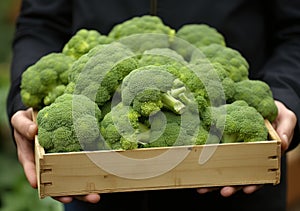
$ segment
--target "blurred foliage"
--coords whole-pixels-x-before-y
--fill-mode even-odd
[[[6,113],[6,100],[9,88],[9,71],[11,56],[11,48],[14,30],[15,22],[20,5],[21,0],[0,0],[0,69],[0,144],[0,211],[59,211],[63,210],[62,204],[49,197],[41,200],[38,197],[37,190],[32,188],[29,184],[25,176],[22,168],[17,159],[15,146],[11,137],[11,133],[9,128],[8,119]]]
[[[9,60],[11,56],[11,46],[14,29],[14,26],[15,22],[19,9],[21,0],[1,0],[0,3],[0,32],[1,30],[0,37],[1,46],[0,51],[0,63],[9,61]]]
[[[9,67],[8,64],[0,64],[0,106],[1,104],[0,110],[1,108],[0,117],[0,123],[1,125],[7,122],[7,117],[5,111],[5,107],[6,99],[8,91],[9,83],[9,76],[8,71]]]
[[[16,165],[16,159],[4,153],[5,154],[0,154],[0,190],[1,202],[0,210],[3,211],[58,211],[62,210],[62,204],[49,197],[42,200],[39,200],[37,190],[31,188],[25,177],[22,169],[20,165]]]
[[[6,113],[6,100],[8,92],[9,86],[9,72],[8,74],[9,65],[7,64],[1,64],[0,62],[0,134],[1,140],[5,140],[0,143],[1,149],[1,151],[13,151],[15,150],[11,147],[13,146],[11,138],[11,133],[9,133],[10,129],[9,128],[8,119]]]

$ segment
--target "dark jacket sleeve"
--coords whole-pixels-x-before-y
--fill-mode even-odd
[[[71,30],[71,16],[72,18],[71,10],[72,6],[70,0],[44,0],[40,1],[32,0],[23,0],[15,31],[13,43],[13,56],[11,66],[11,85],[7,101],[7,110],[9,121],[15,112],[21,109],[25,109],[25,106],[22,104],[20,96],[20,85],[22,72],[29,66],[36,62],[40,58],[50,52],[61,51],[63,45],[70,36]]]
[[[261,72],[262,73],[261,78],[270,85],[275,99],[276,99],[282,102],[296,114],[298,121],[297,126],[295,129],[294,139],[290,147],[290,150],[299,143],[300,103],[300,1],[296,0],[287,1],[283,0],[277,0],[275,1],[269,1],[270,15],[269,17],[274,17],[267,21],[269,21],[271,37],[270,37],[269,43],[274,49],[271,53],[269,59]]]

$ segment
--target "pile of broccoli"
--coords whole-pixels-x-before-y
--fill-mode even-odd
[[[278,113],[270,88],[264,81],[248,79],[249,64],[240,52],[227,46],[225,39],[216,29],[205,24],[185,24],[177,31],[166,25],[159,17],[146,15],[127,20],[114,26],[108,36],[94,30],[81,29],[66,43],[61,52],[48,54],[32,65],[23,73],[21,83],[21,95],[24,105],[38,110],[37,120],[39,141],[47,152],[64,152],[88,150],[125,150],[141,148],[240,142],[266,141],[269,135],[264,120],[274,121]]]

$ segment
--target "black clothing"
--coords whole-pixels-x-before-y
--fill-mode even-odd
[[[96,29],[103,34],[107,34],[114,25],[134,16],[156,13],[166,24],[175,29],[179,29],[183,25],[189,23],[205,23],[214,27],[225,36],[226,45],[238,50],[248,60],[250,67],[250,78],[266,81],[271,87],[275,99],[282,102],[300,118],[300,0],[294,0],[287,1],[281,0],[232,0],[228,1],[220,0],[187,0],[183,1],[175,0],[161,0],[157,1],[139,0],[124,0],[120,1],[114,0],[105,1],[93,0],[86,1],[76,0],[45,0],[41,1],[33,0],[24,0],[22,5],[21,12],[17,25],[13,47],[13,56],[11,82],[11,89],[8,97],[7,106],[9,118],[18,110],[26,108],[21,103],[19,86],[22,72],[30,65],[34,63],[41,57],[47,53],[61,51],[64,44],[79,28]],[[262,210],[284,210],[285,202],[285,162],[283,162],[283,182],[275,187],[266,187],[254,194],[249,196],[238,194],[230,199],[223,199],[214,193],[202,197],[207,203],[211,201],[213,206],[218,203],[225,204],[222,208],[234,210],[230,206],[244,203],[243,208],[236,207],[236,210]],[[163,203],[187,203],[179,196],[187,194],[187,199],[201,197],[190,190],[177,190],[175,191],[162,191],[154,194],[148,193],[143,195],[148,195],[150,199],[157,197]],[[298,144],[299,140],[299,122],[298,122],[293,141],[290,148]],[[260,205],[256,209],[252,208],[256,203]],[[214,195],[209,201],[210,195]],[[199,208],[202,207],[199,201]],[[227,201],[232,201],[231,205]]]

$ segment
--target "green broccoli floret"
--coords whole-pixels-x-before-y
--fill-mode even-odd
[[[213,64],[206,60],[195,60],[189,63],[186,62],[182,57],[172,50],[163,49],[162,53],[154,53],[159,50],[154,49],[146,51],[142,55],[140,60],[140,66],[152,65],[163,66],[165,67],[167,71],[177,77],[188,89],[192,94],[198,106],[198,111],[200,115],[205,109],[208,105],[215,106],[222,105],[227,101],[232,102],[234,93],[235,91],[234,82],[229,76],[228,72],[224,69],[222,65],[218,63]]]
[[[142,125],[139,121],[140,114],[133,109],[129,106],[125,106],[121,101],[120,103],[113,107],[112,107],[110,112],[106,114],[101,122],[101,133],[105,141],[106,145],[105,149],[125,149],[123,150],[138,148],[139,145],[143,143],[143,135],[139,135],[145,126]]]
[[[140,66],[157,65],[163,65],[177,63],[184,65],[187,65],[187,63],[182,56],[175,51],[169,48],[152,48],[154,49],[147,50],[143,52],[139,61]]]
[[[270,120],[268,121],[273,122],[276,118],[278,114],[278,110],[274,100],[272,92],[268,84],[263,81],[257,80],[246,80],[238,82],[235,85],[235,92],[234,99],[237,100],[242,100],[246,101],[249,105],[255,108],[264,118]]]
[[[134,99],[132,105],[133,109],[140,113],[141,115],[145,116],[149,116],[154,113],[160,111],[163,106],[162,98],[162,94],[159,90],[155,89],[147,89],[137,94]]]
[[[170,39],[171,39],[168,35],[164,34],[146,33],[142,34],[135,34],[121,38],[117,41],[125,45],[135,53],[138,58],[142,55],[144,51],[153,49],[158,48],[168,48],[170,45]]]
[[[211,107],[207,109],[205,114],[202,120],[204,127],[208,130],[212,131],[212,134],[219,136],[222,143],[243,142],[250,142],[267,140],[268,135],[268,131],[265,124],[263,116],[254,108],[250,106],[244,101],[238,100],[230,104],[226,104],[222,106],[218,107]]]
[[[185,103],[191,103],[186,99],[191,99],[192,103],[193,99],[189,91],[180,80],[176,78],[173,74],[169,73],[165,66],[159,66],[151,65],[149,66],[145,66],[134,70],[128,75],[124,79],[122,84],[121,91],[122,102],[127,106],[132,105],[134,109],[140,113],[145,116],[149,116],[153,112],[157,112],[163,107],[180,115],[190,105]]]
[[[164,66],[168,72],[175,76],[189,89],[198,105],[199,112],[203,111],[208,105],[206,96],[207,94],[205,86],[203,82],[203,77],[197,75],[197,70],[200,68],[196,68],[186,62],[183,57],[173,50],[164,48],[160,53],[158,49],[152,49],[144,52],[139,60],[140,66],[155,65],[160,66]]]
[[[178,39],[174,39],[174,40],[171,44],[171,48],[178,52],[180,54],[186,59],[189,60],[191,56],[193,51],[196,50],[193,48],[198,48],[212,44],[218,44],[224,46],[225,46],[225,40],[222,34],[220,33],[214,28],[208,25],[204,24],[184,24],[176,33],[176,37],[178,37]],[[183,41],[179,39],[183,39],[185,41]]]
[[[116,40],[125,37],[135,34],[154,33],[165,34],[171,37],[175,35],[175,30],[164,24],[161,19],[157,16],[143,15],[145,16],[135,17],[118,24],[113,27],[108,36]]]
[[[79,58],[83,55],[89,52],[91,49],[100,44],[106,44],[110,43],[114,40],[108,36],[102,35],[97,31],[95,30],[80,29],[76,34],[72,36],[70,40],[67,42],[63,48],[62,52],[66,55],[73,57],[74,59],[78,59]]]
[[[189,42],[194,45],[198,48],[200,47],[207,46],[214,43],[219,44],[225,46],[225,40],[222,34],[220,33],[214,28],[205,24],[185,24],[176,32],[176,36]]]
[[[99,44],[93,48],[87,53],[81,56],[79,59],[75,60],[74,65],[73,63],[72,68],[68,76],[69,83],[70,82],[75,82],[79,76],[82,71],[85,67],[88,61],[100,51],[100,49],[107,47],[107,44]]]
[[[195,138],[194,142],[196,145],[213,144],[219,144],[220,142],[220,138],[215,134],[211,133],[208,131],[200,124],[198,134]]]
[[[94,95],[97,95],[95,90],[97,89],[96,87],[98,83],[97,82],[93,82],[92,78],[91,80],[92,75],[90,77],[81,75],[81,72],[84,70],[88,75],[88,70],[85,69],[88,61],[99,52],[99,50],[107,46],[108,45],[98,45],[92,49],[87,53],[82,56],[77,60],[74,63],[72,67],[71,71],[69,75],[69,83],[66,88],[65,93],[73,94],[76,88],[76,92],[88,96],[94,100]],[[101,87],[100,86],[98,91],[97,91],[101,97],[100,102],[105,102],[105,101],[110,99],[110,96],[111,97],[106,88]],[[117,86],[117,82],[114,81],[111,83]],[[81,81],[77,83],[79,76]],[[93,74],[96,74],[95,71]],[[100,74],[102,74],[101,71]]]
[[[221,104],[223,98],[224,102],[224,96],[220,95],[225,93],[227,99],[231,99],[233,95],[234,91],[233,87],[234,82],[229,78],[227,72],[218,64],[212,66],[209,62],[205,63],[201,59],[201,66],[198,64],[188,63],[179,55],[173,50],[169,49],[162,49],[161,53],[158,49],[152,49],[143,53],[139,61],[140,66],[155,65],[160,66],[164,66],[168,72],[172,74],[178,78],[188,89],[192,93],[195,100],[198,105],[198,110],[201,114],[210,103],[211,105],[211,100],[215,104]],[[223,85],[224,90],[221,89]],[[227,76],[228,79],[224,80]],[[211,99],[208,97],[211,96]]]
[[[164,66],[168,72],[172,74],[178,78],[185,83],[187,83],[194,78],[195,78],[192,70],[188,68],[188,64],[181,55],[180,55],[175,51],[171,49],[167,48],[153,48],[155,49],[148,50],[144,52],[139,60],[139,65],[140,67],[153,65],[158,66]],[[193,90],[192,87],[188,87],[192,90]]]
[[[35,109],[41,109],[46,105],[50,105],[55,99],[57,97],[63,93],[64,86],[68,85],[68,75],[71,69],[71,67],[74,61],[72,58],[65,55],[61,53],[51,53],[44,56],[34,64],[30,66],[23,72],[21,82],[21,97],[24,104],[29,107],[33,107]]]
[[[147,144],[144,145],[145,148],[152,147],[162,147],[173,146],[176,141],[179,137],[180,128],[181,122],[181,116],[176,114],[172,112],[165,111],[163,112],[159,112],[151,116],[149,124],[150,127],[149,132],[150,130],[149,140],[147,140]]]
[[[70,76],[70,83],[67,88],[68,93],[82,94],[88,97],[96,102],[100,107],[110,100],[117,89],[119,85],[125,76],[138,67],[138,63],[137,59],[133,53],[125,46],[119,43],[112,43],[105,45],[100,45],[91,50],[89,53],[83,56],[74,64],[72,73]]]
[[[218,63],[211,63],[204,61],[202,61],[195,64],[191,63],[189,68],[193,69],[198,78],[200,79],[203,84],[203,88],[195,90],[195,94],[201,91],[200,94],[206,99],[208,106],[218,106],[227,103],[233,102],[233,98],[235,93],[235,83],[229,76],[228,72],[224,69],[222,65]],[[199,87],[198,83],[197,84]]]
[[[148,53],[145,51],[140,60],[140,66],[148,65],[152,65],[163,66],[167,72],[171,73],[178,78],[191,93],[198,105],[198,110],[200,114],[207,106],[211,105],[215,106],[220,105],[225,103],[225,100],[231,101],[233,97],[234,93],[234,81],[229,78],[229,75],[222,65],[217,63],[213,64],[203,60],[194,64],[185,62],[182,57],[172,50],[169,51],[164,49],[161,54],[157,53],[157,54],[152,53],[155,49],[147,51],[151,53]]]
[[[200,48],[201,52],[205,55],[207,59],[213,63],[220,63],[223,67],[229,74],[229,76],[232,80],[236,82],[248,79],[249,64],[239,51],[236,50],[222,45],[216,44],[210,44],[212,45],[202,47]],[[196,57],[199,57],[199,52],[195,51],[193,54],[191,60],[195,59],[193,57],[194,53],[196,54]]]
[[[64,94],[66,87],[65,85],[60,85],[56,86],[51,92],[49,92],[47,96],[45,96],[44,100],[44,104],[46,105],[50,105],[51,103],[55,101],[56,98],[63,94]]]
[[[175,30],[164,24],[160,18],[156,16],[144,15],[145,16],[135,17],[127,20],[114,26],[110,32],[108,36],[116,40],[129,47],[132,51],[138,55],[142,53],[147,50],[154,48],[168,48],[175,34]]]
[[[191,145],[195,144],[198,134],[200,122],[199,117],[190,112],[186,112],[181,115],[175,114],[174,112],[166,111],[165,110],[154,114],[150,116],[148,125],[149,129],[149,138],[146,143],[143,147],[147,148],[150,147],[159,147],[176,146]]]
[[[96,150],[101,142],[100,127],[99,119],[101,115],[101,111],[95,103],[88,98],[82,95],[63,94],[56,99],[51,105],[45,107],[39,111],[37,116],[38,132],[38,137],[40,145],[43,146],[46,152],[66,152],[86,150]]]

